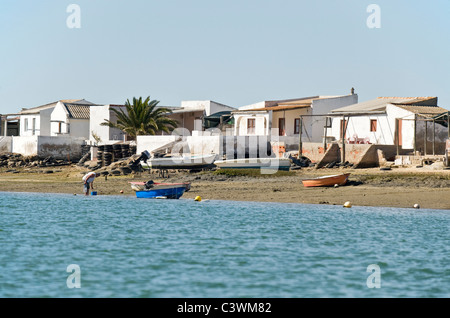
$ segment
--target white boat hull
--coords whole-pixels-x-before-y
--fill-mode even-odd
[[[142,167],[146,169],[197,169],[209,166],[213,164],[215,159],[216,155],[212,154],[213,155],[197,156],[169,157],[163,158],[152,158],[146,161],[148,163],[141,162]]]
[[[285,170],[289,170],[291,164],[290,159],[282,158],[245,158],[240,159],[232,159],[215,161],[214,164],[218,167],[222,169],[262,169]]]

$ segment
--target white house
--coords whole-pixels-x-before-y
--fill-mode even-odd
[[[121,110],[127,113],[125,105],[119,105],[109,104],[107,105],[101,105],[94,107],[90,107],[90,124],[89,128],[90,134],[90,140],[95,141],[94,135],[100,138],[100,142],[117,141],[123,141],[125,137],[125,133],[117,128],[112,128],[107,126],[103,126],[100,124],[108,120],[112,122],[116,122],[117,118],[116,113],[111,109]]]
[[[52,103],[30,108],[23,108],[19,113],[19,118],[20,136],[30,136],[37,135],[50,136],[50,117],[51,113],[58,102],[52,102]],[[77,100],[60,100],[63,102],[73,102]]]
[[[302,137],[307,141],[314,142],[321,142],[323,137],[325,121],[325,117],[314,117],[310,115],[325,114],[329,112],[333,109],[357,103],[358,99],[358,94],[349,94],[351,95],[333,96],[316,96],[284,100],[265,101],[250,105],[241,107],[236,111],[233,112],[235,123],[234,134],[237,136],[270,135],[271,129],[276,129],[279,136],[299,136],[300,120],[300,116],[305,116],[302,121],[303,129],[303,133]]]
[[[29,108],[24,108],[20,111],[18,115],[19,119],[19,136],[51,136],[51,115],[58,103],[62,104],[66,103],[87,104],[93,104],[82,99],[66,99],[35,107]]]
[[[181,101],[181,107],[166,107],[172,109],[172,114],[169,115],[170,118],[176,120],[178,123],[178,127],[186,128],[189,132],[196,131],[202,131],[202,121],[203,117],[212,115],[213,114],[224,111],[233,111],[237,109],[220,103],[209,100],[204,101]]]
[[[442,152],[448,134],[447,119],[448,110],[438,106],[438,97],[379,97],[373,100],[335,109],[329,113],[332,118],[332,124],[327,134],[338,140],[342,140],[343,128],[346,128],[344,137],[347,143],[360,143],[386,145],[397,145],[404,149],[415,149],[424,152],[427,147],[427,153],[431,153],[433,146],[433,139],[437,152]]]
[[[85,139],[90,139],[90,107],[98,107],[98,106],[90,102],[83,100],[79,100],[74,102],[67,102],[61,101],[57,102],[50,115],[50,136],[62,136],[81,137]]]

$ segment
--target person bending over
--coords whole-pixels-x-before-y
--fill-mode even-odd
[[[90,172],[83,176],[82,180],[84,183],[84,191],[85,195],[88,195],[90,189],[94,189],[93,184],[95,178],[100,176],[100,174],[95,172]]]

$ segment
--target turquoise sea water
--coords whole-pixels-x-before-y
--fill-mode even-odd
[[[0,297],[201,297],[261,297],[265,298],[332,297],[450,297],[450,210],[439,210],[357,207],[346,209],[339,206],[218,201],[168,200],[155,200],[121,196],[103,196],[89,197],[60,194],[14,193],[0,193]],[[80,288],[68,288],[67,279],[72,273],[66,269],[71,263],[80,267]],[[372,264],[379,265],[380,288],[368,288],[367,281],[372,272],[367,272],[367,267]]]

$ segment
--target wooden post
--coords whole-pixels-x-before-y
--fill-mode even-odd
[[[435,154],[435,119],[433,119],[433,141],[432,145],[433,157]]]
[[[341,157],[341,162],[342,164],[345,163],[345,137],[347,125],[345,119],[345,114],[343,117],[342,130],[342,134],[341,139],[342,137]]]
[[[324,132],[323,144],[324,152],[326,152],[327,148],[327,133],[328,121],[328,117],[325,117],[325,121]]]
[[[413,141],[414,147],[414,156],[416,155],[417,149],[417,116],[415,113],[414,118],[414,137],[413,135],[414,139]]]
[[[395,137],[396,151],[397,156],[399,156],[399,141],[400,134],[399,130],[400,126],[399,124],[399,120],[400,119],[396,118],[395,123],[395,133],[396,133]]]
[[[448,138],[450,138],[450,112],[447,113],[447,118],[448,132]]]
[[[299,146],[298,159],[301,159],[303,150],[302,147],[302,116],[300,116],[299,125]]]
[[[7,127],[8,123],[7,120],[7,116],[5,116],[4,119],[4,128],[3,126],[4,130],[4,136],[7,136]]]
[[[424,146],[424,156],[428,155],[427,154],[427,122],[425,119],[425,131]]]

